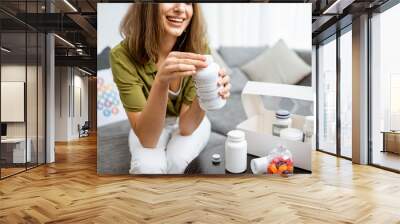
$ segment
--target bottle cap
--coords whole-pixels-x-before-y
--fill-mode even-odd
[[[275,117],[279,119],[285,119],[290,118],[291,115],[289,111],[285,110],[279,110],[277,111],[276,112]]]
[[[220,163],[221,162],[221,158],[220,154],[216,154],[218,153],[212,155],[212,162],[215,163]]]
[[[227,133],[228,139],[236,141],[241,141],[245,139],[245,135],[243,131],[237,130],[232,130]]]

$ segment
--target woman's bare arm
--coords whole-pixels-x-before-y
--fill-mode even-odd
[[[180,110],[179,124],[180,134],[183,136],[191,135],[197,128],[200,124],[205,115],[205,113],[201,108],[198,101],[197,97],[196,97],[190,106],[185,104],[182,104],[181,111]]]
[[[135,133],[143,147],[148,148],[152,148],[156,147],[158,140],[164,125],[165,118],[168,99],[168,84],[156,81],[154,81],[153,85],[150,92],[146,105],[142,112],[126,112],[131,125]]]

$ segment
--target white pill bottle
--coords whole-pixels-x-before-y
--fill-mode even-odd
[[[245,139],[245,135],[243,131],[237,130],[233,130],[229,132],[228,131],[227,137],[228,136],[226,141],[225,144],[225,169],[230,172],[233,173],[242,173],[246,171],[247,167],[247,142]]]
[[[219,76],[218,74],[220,67],[213,60],[212,55],[205,55],[206,59],[207,67],[199,70],[195,76],[194,75],[194,79],[196,86],[196,91],[199,101],[200,106],[203,110],[208,111],[221,109],[226,103],[226,100],[219,95],[219,91],[223,88],[220,86],[218,86],[218,80]]]

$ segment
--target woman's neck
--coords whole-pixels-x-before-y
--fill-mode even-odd
[[[177,37],[170,35],[164,35],[161,41],[160,42],[160,53],[159,57],[162,59],[165,59],[172,50],[177,40]]]

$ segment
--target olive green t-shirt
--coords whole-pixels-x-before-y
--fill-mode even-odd
[[[157,70],[155,63],[151,60],[145,64],[138,64],[132,57],[129,52],[125,42],[121,42],[110,51],[110,62],[114,81],[118,88],[121,101],[126,111],[133,112],[139,112],[143,110],[150,92],[151,87],[154,81]],[[192,76],[183,78],[179,95],[174,100],[168,99],[167,108],[167,116],[179,116],[179,114],[182,104],[190,105],[196,96],[195,85]]]

